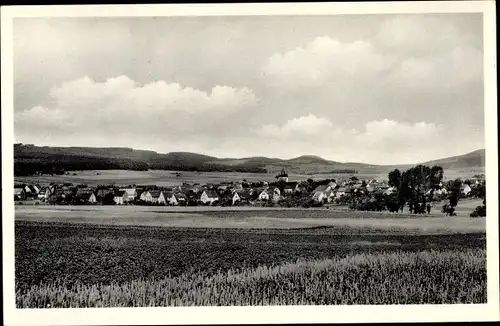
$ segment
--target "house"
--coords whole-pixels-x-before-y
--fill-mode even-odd
[[[75,192],[74,189],[70,188],[64,189],[63,187],[62,192],[62,198],[66,199],[66,200],[70,199],[74,196]]]
[[[307,190],[307,185],[305,183],[301,182],[299,184],[298,182],[294,189],[295,193],[305,193]]]
[[[148,191],[149,195],[148,200],[149,198],[149,202],[154,203],[159,203],[160,199],[160,196],[163,197],[162,192],[159,190],[150,190],[152,191]]]
[[[383,193],[386,195],[390,195],[396,193],[397,191],[396,187],[390,187],[386,189]]]
[[[266,201],[271,199],[274,201],[278,201],[280,197],[281,194],[279,188],[275,187],[270,187],[272,188],[265,189],[261,191],[258,197],[258,199],[262,201]]]
[[[127,202],[128,196],[126,192],[124,191],[117,191],[114,195],[113,201],[114,201],[116,205],[122,205]]]
[[[241,201],[241,198],[237,191],[236,190],[233,194],[232,201],[233,206],[236,202]]]
[[[159,194],[157,203],[160,204],[167,205],[168,203],[168,197],[166,196],[166,192],[164,191],[160,191],[160,194]]]
[[[24,200],[26,199],[26,195],[25,188],[23,187],[15,187],[14,190],[14,200],[18,201],[20,200]]]
[[[148,202],[152,202],[152,196],[150,192],[151,191],[146,190],[145,191],[141,193],[140,198],[141,201]]]
[[[24,188],[24,190],[26,198],[31,197],[32,193],[32,191],[30,187],[28,186],[30,185],[25,185]]]
[[[466,184],[462,184],[460,188],[460,194],[466,196],[468,196],[471,191],[472,190],[470,186]]]
[[[38,199],[43,200],[47,200],[52,192],[49,187],[41,187],[40,191],[38,193]]]
[[[292,186],[292,185],[288,185],[284,187],[283,192],[286,194],[292,194],[294,191],[295,187]]]
[[[236,202],[248,202],[250,198],[251,194],[249,190],[238,190],[240,191],[236,191],[233,193],[232,202],[233,206]]]
[[[352,185],[351,192],[356,193],[363,193],[362,184],[360,183],[356,183]]]
[[[258,199],[262,201],[266,201],[269,200],[270,196],[269,192],[267,192],[269,191],[265,189],[261,191],[258,196]]]
[[[26,187],[30,190],[26,192],[28,197],[31,199],[38,199],[39,187],[35,185],[27,185]]]
[[[218,192],[220,193],[225,192],[228,188],[228,186],[226,185],[219,185],[221,186],[217,187]]]
[[[370,183],[371,184],[367,184],[367,187],[366,185],[365,190],[369,193],[373,193],[375,191],[375,187]]]
[[[112,189],[108,189],[102,188],[97,190],[96,197],[99,201],[101,201],[108,195],[113,194],[113,190]]]
[[[128,202],[132,202],[136,199],[137,195],[137,191],[136,188],[123,188],[119,190],[121,191],[125,191],[125,192],[127,195],[126,201]]]
[[[337,183],[334,181],[330,181],[328,184],[328,185],[330,188],[331,189],[335,189],[337,187]]]
[[[336,198],[339,198],[346,195],[346,187],[340,187],[336,189],[335,194]]]
[[[187,201],[187,197],[182,193],[172,193],[170,197],[168,199],[169,204],[175,206],[185,204]]]
[[[314,200],[317,202],[324,202],[322,201],[326,200],[325,193],[324,191],[318,191],[313,193],[312,198]]]
[[[244,189],[242,183],[238,182],[236,182],[233,186],[232,190],[233,192],[236,191],[240,191]]]
[[[214,202],[219,200],[219,196],[214,189],[208,189],[203,191],[200,197],[200,201],[204,204],[208,204],[206,203],[213,204],[213,202]]]
[[[53,192],[50,194],[49,199],[49,200],[54,201],[61,201],[64,197],[63,193],[63,189],[59,188],[55,188]]]
[[[80,202],[83,203],[96,203],[97,199],[95,195],[93,190],[89,188],[81,188],[79,189],[78,189],[74,197],[75,200]]]
[[[202,186],[198,184],[196,184],[192,186],[192,189],[191,189],[193,193],[197,194],[201,191],[203,190]]]
[[[330,203],[335,199],[335,194],[334,190],[330,190],[326,192],[325,195],[327,202]]]
[[[318,202],[322,202],[322,201],[326,200],[326,198],[325,196],[327,191],[331,191],[330,186],[326,185],[321,185],[317,187],[316,187],[312,193],[312,199]]]

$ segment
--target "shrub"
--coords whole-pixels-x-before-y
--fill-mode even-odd
[[[470,217],[485,217],[486,215],[486,206],[482,205],[481,206],[477,206],[474,211],[470,214]]]

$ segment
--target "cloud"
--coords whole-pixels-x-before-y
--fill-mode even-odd
[[[183,150],[232,157],[261,155],[289,157],[306,154],[314,154],[333,159],[370,162],[415,162],[425,158],[458,154],[484,146],[484,108],[482,15],[470,14],[369,15],[312,16],[185,17],[177,19],[19,19],[14,26],[14,74],[15,136],[24,142],[48,145],[126,146],[164,151]]]
[[[453,141],[441,125],[424,121],[415,123],[401,122],[389,119],[375,120],[367,122],[359,128],[351,129],[345,129],[324,118],[319,118],[311,114],[310,115],[292,119],[280,126],[273,124],[263,125],[257,132],[259,136],[265,138],[272,147],[274,154],[267,153],[275,156],[290,157],[290,152],[299,155],[313,152],[319,155],[333,160],[366,162],[378,164],[413,163],[433,159],[437,157],[446,156],[448,151],[454,148],[447,148]],[[477,143],[468,144],[470,150],[476,149]]]
[[[298,47],[285,53],[274,53],[262,67],[263,74],[269,78],[268,82],[274,86],[282,86],[321,87],[330,82],[337,82],[341,83],[342,79],[349,75],[355,78],[357,75],[372,76],[389,68],[392,63],[389,57],[385,57],[377,53],[370,43],[362,40],[344,43],[326,36],[321,36],[314,39],[303,47]]]
[[[325,131],[330,130],[333,126],[331,122],[325,118],[317,117],[310,113],[309,115],[291,119],[282,126],[279,126],[275,124],[267,124],[258,129],[257,133],[263,136],[268,136],[272,137],[285,138],[296,137],[313,136],[321,133]]]
[[[226,86],[215,86],[208,92],[163,81],[156,81],[141,86],[126,76],[121,76],[114,78],[110,78],[103,82],[97,82],[88,77],[66,82],[50,91],[53,106],[49,107],[38,106],[17,113],[15,117],[16,132],[25,132],[40,127],[40,121],[45,122],[45,127],[77,133],[93,134],[103,132],[135,134],[139,133],[178,134],[191,130],[195,133],[214,127],[214,122],[209,118],[216,116],[215,123],[224,123],[224,117],[230,117],[244,110],[250,109],[258,103],[258,99],[252,90],[245,88],[234,88]]]

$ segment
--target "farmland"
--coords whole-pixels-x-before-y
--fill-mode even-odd
[[[438,216],[412,217],[402,214],[345,212],[325,209],[296,210],[292,209],[234,209],[190,207],[176,208],[83,206],[79,207],[17,206],[15,220],[16,288],[17,307],[70,307],[197,305],[336,304],[431,303],[484,302],[486,298],[485,261],[485,221],[464,216],[448,217]]]
[[[136,305],[191,304],[223,304],[254,303],[260,287],[264,294],[278,287],[278,296],[268,296],[259,304],[305,302],[309,304],[369,303],[470,302],[483,302],[485,297],[484,233],[470,233],[459,235],[407,235],[343,228],[330,228],[290,230],[200,229],[153,227],[100,226],[95,225],[17,221],[16,226],[16,278],[18,306],[31,307],[49,304],[53,307],[62,306]],[[195,297],[176,297],[181,293],[192,290],[206,293]],[[389,292],[400,283],[407,290],[393,297]],[[214,294],[218,292],[227,293],[229,300]],[[424,286],[429,281],[435,282],[435,289]],[[245,289],[252,285],[252,294],[245,295]],[[473,285],[464,289],[461,285],[463,281]],[[378,291],[389,291],[387,296],[380,296]],[[448,290],[446,296],[442,290],[446,286]],[[328,282],[333,289],[324,288]],[[318,287],[322,289],[319,293],[313,290]],[[152,291],[157,294],[152,296],[146,295]],[[144,295],[147,300],[136,300]],[[290,280],[297,280],[292,287]]]
[[[485,232],[485,219],[470,219],[469,212],[481,202],[477,200],[464,200],[459,203],[456,217],[444,217],[442,213],[436,211],[435,214],[422,216],[383,212],[367,212],[345,211],[333,209],[299,209],[240,207],[193,207],[115,206],[67,206],[21,205],[15,207],[16,220],[21,221],[44,222],[57,222],[119,226],[145,226],[168,227],[252,229],[288,229],[325,227],[332,228],[338,227],[386,231],[406,233],[433,234],[479,232]]]
[[[189,183],[197,182],[202,183],[219,183],[222,181],[238,181],[244,179],[251,181],[275,181],[275,173],[248,173],[226,172],[199,172],[181,171],[178,176],[176,171],[153,170],[145,171],[113,170],[87,170],[85,171],[72,171],[65,175],[20,176],[15,176],[15,182],[22,183],[34,183],[47,184],[52,182],[59,183],[67,182],[78,183],[82,183],[90,185],[113,184],[124,186],[134,184],[138,185],[143,184],[154,184],[160,186],[180,185],[184,182]],[[453,170],[448,168],[445,172],[445,180],[459,178],[464,178],[471,177],[476,174],[484,173],[484,167],[461,169]],[[289,174],[291,180],[304,180],[309,178],[316,179],[323,179],[327,177],[341,179],[350,176],[346,174],[297,174],[293,172]],[[379,173],[359,173],[355,175],[361,178],[376,178],[383,179],[387,178],[387,171]]]

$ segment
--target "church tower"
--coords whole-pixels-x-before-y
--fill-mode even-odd
[[[276,178],[279,180],[277,181],[288,182],[288,175],[284,166],[281,171],[277,176],[276,174]]]

